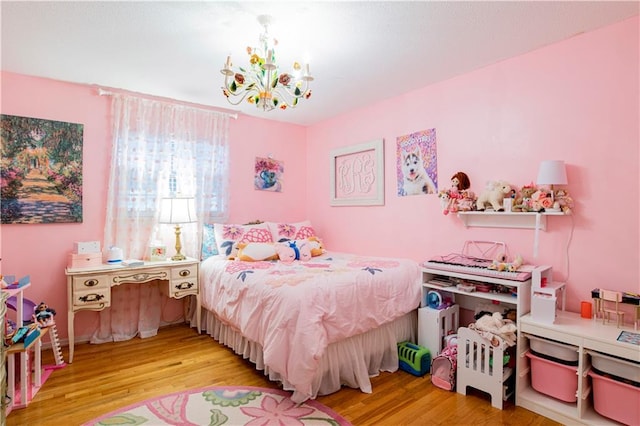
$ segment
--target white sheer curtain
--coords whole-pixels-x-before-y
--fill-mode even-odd
[[[116,246],[123,249],[125,258],[145,258],[150,244],[157,239],[175,242],[172,225],[158,225],[160,199],[174,193],[195,197],[198,223],[182,225],[182,254],[199,259],[202,224],[227,220],[228,202],[228,134],[229,116],[224,113],[121,94],[112,94],[113,144],[107,201],[107,211],[104,238],[104,247]],[[137,335],[144,337],[155,335],[162,319],[162,309],[167,303],[182,302],[167,299],[160,294],[157,282],[142,284],[124,284],[112,288],[112,306],[100,312],[100,324],[91,339],[92,343],[129,339]],[[173,246],[167,243],[169,255],[173,253]]]

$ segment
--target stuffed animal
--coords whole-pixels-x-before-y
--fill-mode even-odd
[[[560,209],[563,213],[567,214],[571,214],[573,208],[573,204],[574,204],[572,199],[569,195],[568,191],[564,190],[565,189],[560,189],[555,192],[555,196],[554,207]]]
[[[469,327],[477,331],[491,342],[494,347],[501,346],[503,347],[516,345],[516,334],[517,326],[511,321],[503,318],[502,314],[499,312],[494,312],[492,315],[486,314],[477,319],[475,323],[470,324]]]
[[[552,207],[553,205],[550,195],[547,191],[539,189],[531,195],[531,211],[538,212],[543,212],[547,209]]]
[[[441,205],[443,210],[443,214],[446,215],[450,212],[465,211],[472,210],[475,197],[473,193],[468,190],[470,186],[470,181],[467,175],[463,172],[458,172],[451,177],[451,187],[445,191],[440,191],[438,195],[441,200]]]
[[[324,246],[321,240],[316,236],[311,237],[307,238],[307,242],[310,248],[311,256],[313,257],[322,255],[325,251]]]
[[[503,211],[503,200],[512,190],[511,185],[505,181],[490,181],[485,189],[478,197],[476,202],[478,211],[484,211],[487,205],[490,205],[494,211]]]
[[[251,261],[274,260],[278,260],[278,255],[276,252],[275,245],[271,243],[249,242],[237,243],[238,253],[235,259],[243,261]]]
[[[527,212],[531,211],[531,201],[532,195],[538,190],[533,183],[528,184],[530,185],[526,185],[521,188],[519,196],[517,196],[513,204],[512,211],[515,212]]]
[[[470,181],[467,175],[463,172],[458,172],[452,176],[451,181],[451,186],[461,192],[470,188]]]
[[[462,198],[458,199],[457,206],[459,211],[471,211],[475,209],[476,203],[476,197],[473,191],[467,190],[463,190],[462,193]]]
[[[41,302],[34,308],[33,320],[41,327],[48,327],[54,323],[54,316],[56,315],[56,311],[53,309],[48,307],[47,303]]]
[[[506,255],[501,255],[492,261],[492,263],[486,268],[499,271],[513,272],[517,271],[519,267],[523,264],[523,260],[522,256],[518,255],[515,258],[512,262],[508,262]]]
[[[311,249],[310,245],[305,242],[298,246],[296,241],[287,241],[287,242],[275,244],[275,249],[278,256],[279,260],[284,263],[291,263],[296,260],[307,261],[311,259]]]

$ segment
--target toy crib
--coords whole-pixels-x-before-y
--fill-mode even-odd
[[[492,406],[502,410],[503,400],[505,400],[510,396],[511,390],[507,390],[507,381],[512,374],[513,369],[503,365],[504,350],[499,347],[492,346],[490,342],[475,331],[465,327],[460,327],[457,334],[458,338],[457,343],[457,392],[466,395],[468,386],[489,393],[491,397]]]

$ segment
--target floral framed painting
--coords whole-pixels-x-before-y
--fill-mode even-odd
[[[269,158],[256,157],[255,165],[254,188],[258,190],[277,192],[282,192],[282,182],[284,170],[284,166],[283,162]]]
[[[361,206],[384,205],[384,139],[380,139],[356,145],[332,150],[330,154],[331,200],[332,206]]]
[[[3,224],[36,223],[78,223],[83,221],[82,202],[82,162],[83,128],[82,124],[8,115],[0,115],[2,150],[0,173],[1,212]]]

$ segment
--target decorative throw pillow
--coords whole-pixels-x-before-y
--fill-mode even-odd
[[[268,226],[265,223],[253,225],[221,224],[214,224],[215,237],[219,253],[224,255],[230,259],[235,259],[237,255],[237,243],[244,242],[274,242]]]
[[[315,231],[311,225],[310,221],[306,221],[290,223],[282,223],[266,222],[273,236],[273,241],[278,242],[292,240],[300,240],[316,236]]]
[[[203,261],[212,256],[218,255],[218,248],[217,248],[213,224],[203,224],[202,242],[201,255],[201,260]]]

